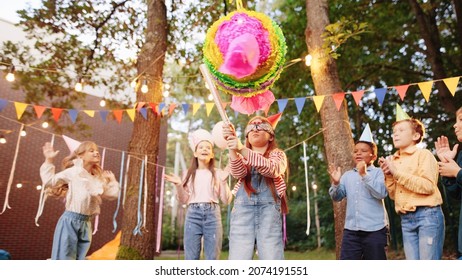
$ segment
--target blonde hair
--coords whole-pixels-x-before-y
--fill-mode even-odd
[[[83,141],[76,150],[62,160],[62,166],[63,170],[70,168],[74,166],[73,160],[78,158],[88,151],[92,149],[94,150],[98,150],[98,146],[94,142],[90,141]],[[68,184],[63,183],[59,186],[55,186],[54,188],[48,189],[48,195],[56,197],[62,197],[66,195],[68,188]],[[103,170],[99,164],[93,164],[91,168],[90,173],[91,174],[99,179],[103,180]],[[58,185],[60,184],[58,181]]]

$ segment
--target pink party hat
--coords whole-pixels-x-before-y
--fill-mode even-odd
[[[70,151],[70,153],[72,153],[80,146],[81,142],[78,141],[67,136],[63,135],[62,136],[63,138]]]
[[[199,129],[189,134],[188,140],[190,147],[193,152],[196,150],[196,146],[202,141],[207,141],[214,145],[214,143],[213,138],[211,133],[203,129]]]

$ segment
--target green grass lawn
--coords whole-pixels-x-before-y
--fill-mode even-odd
[[[304,252],[289,251],[285,251],[285,259],[288,260],[335,260],[335,251],[321,248]],[[184,256],[182,250],[179,254],[177,251],[163,251],[160,256],[154,258],[157,260],[179,260],[177,259],[183,260]],[[220,258],[222,260],[228,260],[228,251],[222,251]],[[255,255],[254,259],[259,259]]]

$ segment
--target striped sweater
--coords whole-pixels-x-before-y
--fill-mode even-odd
[[[284,180],[284,174],[287,168],[287,158],[284,152],[280,149],[276,149],[271,151],[268,158],[266,158],[261,154],[249,150],[248,159],[241,156],[237,159],[230,161],[230,172],[232,176],[238,180],[238,181],[232,191],[234,197],[241,186],[248,171],[246,167],[253,167],[263,176],[273,178],[275,186],[278,196],[282,198],[285,194],[286,188],[286,184]]]

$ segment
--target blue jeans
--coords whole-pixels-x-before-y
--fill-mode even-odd
[[[84,260],[91,244],[92,236],[92,230],[90,216],[68,211],[65,211],[59,219],[55,229],[53,241],[51,260]]]
[[[440,206],[432,207],[426,207],[422,206],[417,208],[415,212],[411,212],[401,215],[401,222],[403,239],[403,243],[406,259],[411,260],[440,260],[442,256],[443,251],[445,227],[444,220],[444,215]]]
[[[212,203],[191,203],[188,207],[185,220],[184,233],[184,242],[185,260],[196,260],[200,259],[201,247],[203,237],[203,244],[205,259],[210,260],[214,260],[219,259],[222,245],[223,233],[220,208],[218,204]]]
[[[231,215],[229,242],[229,260],[249,260],[253,259],[254,251],[256,247],[259,260],[280,260],[284,259],[284,247],[282,233],[282,220],[280,200],[276,202],[273,197],[271,191],[267,186],[264,177],[252,170],[252,185],[256,192],[248,196],[243,186],[240,187],[236,195]]]

